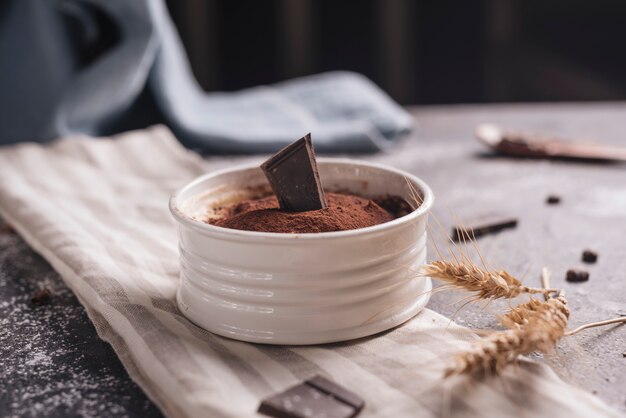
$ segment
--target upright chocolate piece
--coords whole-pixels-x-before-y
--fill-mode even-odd
[[[315,377],[288,389],[263,401],[259,407],[258,412],[276,418],[303,418],[307,417],[344,418],[350,418],[356,416],[364,406],[364,401],[354,393],[320,376]]]
[[[496,233],[509,228],[515,228],[518,222],[517,218],[504,215],[495,214],[495,215],[482,216],[480,219],[476,219],[469,222],[458,225],[453,228],[453,232],[452,239],[456,242],[461,242],[465,240],[469,240],[490,234]]]
[[[308,134],[302,138],[282,149],[262,164],[261,167],[279,201],[281,209],[289,211],[299,212],[322,209],[327,207],[319,177],[310,135]]]

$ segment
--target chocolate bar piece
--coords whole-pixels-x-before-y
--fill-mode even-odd
[[[262,164],[261,167],[270,184],[272,189],[280,204],[282,210],[298,212],[323,209],[327,207],[316,164],[314,152],[312,147],[310,133],[302,138],[282,149]]]
[[[453,229],[452,241],[459,242],[466,241],[486,235],[496,233],[509,228],[514,228],[517,226],[518,222],[517,218],[500,215],[494,215],[456,226]]]
[[[356,416],[364,406],[364,401],[354,393],[320,376],[316,376],[304,382],[292,387],[263,401],[259,407],[258,412],[262,414],[277,418],[314,418],[318,417],[333,418],[348,418]]]

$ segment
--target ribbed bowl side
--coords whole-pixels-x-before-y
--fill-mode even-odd
[[[417,276],[417,269],[426,261],[426,236],[427,212],[418,216],[408,217],[401,222],[394,222],[356,234],[332,235],[316,234],[319,238],[311,239],[305,235],[284,237],[280,234],[248,235],[237,233],[229,234],[228,230],[203,228],[184,222],[179,224],[179,241],[181,268],[181,281],[178,293],[178,303],[182,313],[198,325],[214,333],[246,341],[277,344],[313,344],[347,340],[377,333],[400,324],[415,315],[427,303],[431,288],[430,279]],[[368,180],[374,184],[376,177]]]

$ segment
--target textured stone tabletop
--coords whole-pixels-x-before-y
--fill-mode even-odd
[[[15,234],[9,232],[5,226],[0,226],[0,368],[2,375],[0,382],[0,417],[99,417],[103,416],[134,417],[161,416],[158,410],[146,397],[138,386],[131,381],[109,344],[99,339],[85,311],[76,298],[46,261],[36,254]],[[31,298],[42,287],[52,291],[48,303],[38,304],[31,302]]]
[[[572,326],[613,317],[626,309],[626,164],[601,164],[504,158],[491,155],[472,137],[474,126],[482,122],[495,122],[507,127],[530,129],[568,136],[583,136],[626,146],[626,103],[601,104],[462,106],[421,107],[413,110],[419,124],[416,134],[383,153],[362,158],[392,165],[416,174],[432,186],[436,199],[431,237],[441,244],[444,238],[436,231],[449,231],[454,220],[451,214],[464,218],[491,212],[511,214],[519,219],[519,227],[479,239],[481,251],[495,267],[506,269],[531,285],[539,285],[539,270],[545,265],[554,272],[553,286],[565,289],[570,303]],[[18,236],[3,229],[0,233],[0,343],[0,417],[36,417],[115,416],[145,417],[160,416],[159,411],[129,378],[109,345],[99,339],[80,304],[47,263],[26,246]],[[562,341],[555,353],[544,358],[564,380],[592,392],[623,412],[626,407],[626,325],[594,329]],[[495,327],[494,315],[502,305],[494,303],[485,308],[474,305],[459,310],[460,293],[440,292],[433,296],[428,307],[453,318],[462,325],[478,328]],[[591,273],[589,282],[575,284],[564,281],[566,269],[581,266],[580,253],[588,247],[600,253],[597,264],[583,266]],[[247,160],[262,161],[262,157],[209,158],[212,168],[218,168]],[[33,293],[44,286],[53,292],[48,304],[36,305],[30,301]],[[562,204],[551,206],[544,204],[549,193],[562,196]],[[432,245],[429,259],[435,257]]]

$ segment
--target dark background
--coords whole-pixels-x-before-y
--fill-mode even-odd
[[[623,50],[626,37],[626,2],[602,0],[465,0],[461,1],[429,0],[168,0],[168,6],[181,35],[197,78],[206,90],[232,90],[330,70],[353,70],[367,75],[402,104],[470,103],[485,102],[617,100],[626,98],[626,58]]]

